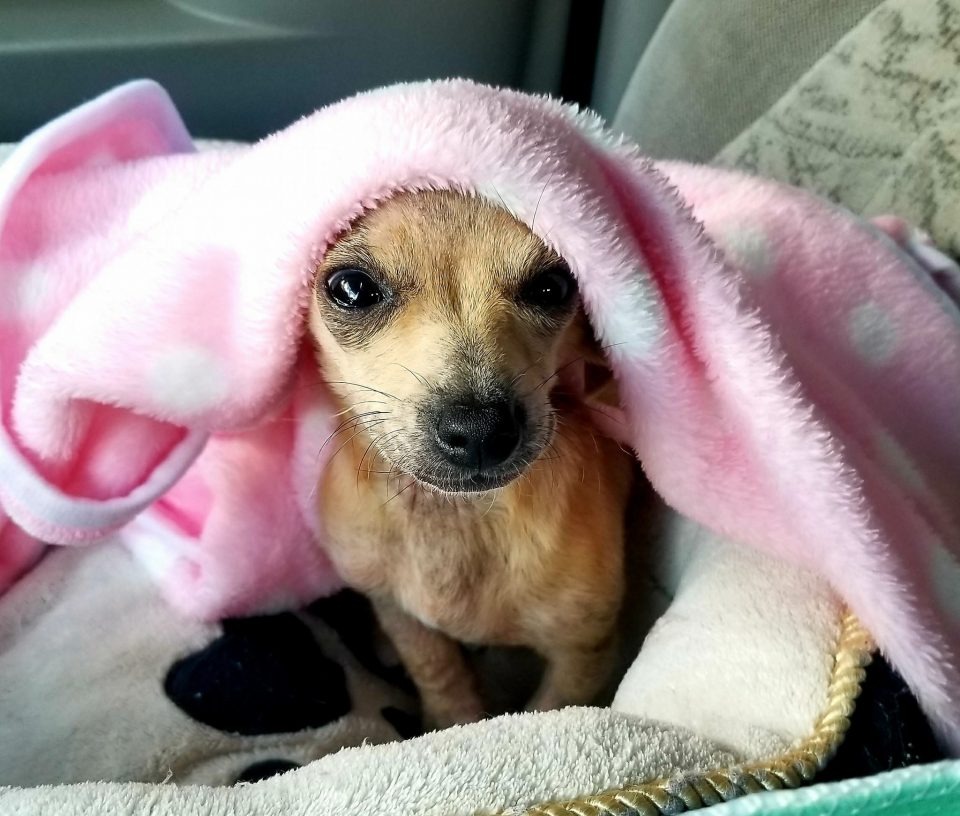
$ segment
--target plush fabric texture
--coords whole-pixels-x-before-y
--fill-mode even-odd
[[[0,747],[0,813],[96,813],[266,812],[404,814],[471,814],[484,804],[493,808],[536,802],[560,792],[572,795],[635,779],[729,764],[742,755],[679,725],[600,708],[505,717],[475,726],[420,737],[413,697],[402,689],[392,656],[378,648],[363,601],[340,592],[302,612],[211,625],[172,614],[148,576],[123,544],[126,529],[94,547],[51,549],[41,563],[0,599],[0,719],[5,725]],[[804,679],[806,695],[822,694],[831,641],[821,643],[821,660],[812,663],[797,654],[789,672]],[[794,580],[789,569],[756,602],[774,607],[781,582]],[[332,701],[349,700],[349,711],[327,704],[315,720],[317,697]],[[260,780],[302,766],[284,782]],[[796,739],[789,720],[774,729],[789,739]],[[793,633],[786,629],[778,634],[787,654]],[[759,740],[745,756],[757,756],[766,744]],[[254,788],[232,785],[236,780],[258,782]],[[398,743],[385,753],[378,748],[389,741]]]
[[[0,497],[7,517],[2,540],[8,582],[36,556],[38,540],[71,545],[104,536],[153,503],[157,523],[177,530],[179,543],[159,549],[148,535],[135,547],[182,611],[208,617],[288,607],[336,588],[311,502],[333,413],[303,342],[303,317],[313,270],[328,243],[358,214],[398,189],[457,187],[499,200],[561,253],[579,278],[585,307],[620,382],[625,416],[606,428],[636,450],[654,487],[674,509],[721,535],[817,570],[859,614],[954,750],[960,749],[956,551],[960,548],[960,312],[927,270],[883,231],[802,192],[722,170],[676,164],[653,165],[603,131],[594,117],[545,99],[455,81],[394,86],[334,105],[249,148],[196,155],[165,93],[150,82],[122,86],[33,134],[3,167],[0,250],[5,309],[0,328]]]
[[[644,513],[642,530],[656,530],[656,552],[637,553],[646,562],[633,576],[626,618],[637,620],[657,592],[675,596],[641,653],[640,664],[623,679],[612,711],[599,708],[509,717],[450,735],[434,734],[384,752],[376,745],[419,734],[416,716],[392,658],[378,646],[369,609],[359,596],[340,592],[300,612],[209,625],[172,615],[122,541],[131,526],[93,548],[53,548],[35,569],[0,599],[0,784],[38,787],[0,790],[0,813],[242,813],[284,810],[325,815],[349,801],[352,814],[464,814],[535,803],[555,795],[589,794],[601,787],[755,758],[783,749],[808,734],[824,700],[836,637],[836,601],[816,576],[735,546],[666,513],[662,523]],[[905,760],[901,752],[885,752],[870,733],[871,741],[854,746],[889,768]],[[681,676],[685,704],[678,707],[668,689]],[[315,703],[347,697],[350,709]],[[279,782],[266,779],[316,762]],[[698,660],[679,665],[672,655],[688,661],[695,641]],[[854,716],[871,715],[860,701]]]
[[[123,813],[132,816],[187,816],[213,813],[246,816],[265,813],[324,814],[346,812],[360,816],[469,816],[478,812],[492,812],[620,784],[642,772],[655,777],[728,763],[732,756],[696,736],[655,723],[644,722],[606,709],[571,708],[560,711],[510,716],[449,729],[408,741],[349,748],[278,776],[231,788],[213,788],[201,785],[94,783],[0,790],[0,813],[62,816],[98,813]]]
[[[173,615],[148,575],[116,535],[93,547],[52,549],[36,568],[0,599],[0,717],[5,725],[0,743],[0,785],[36,786],[104,780],[229,786],[240,778],[261,777],[283,765],[296,767],[348,747],[392,741],[406,734],[396,724],[417,718],[416,697],[382,676],[395,665],[386,655],[377,665],[360,659],[348,643],[351,620],[346,615],[322,616],[303,612],[214,624]],[[364,637],[372,647],[372,632],[365,631]],[[0,813],[8,812],[0,795]]]
[[[820,578],[804,570],[788,569],[781,561],[720,539],[705,528],[675,514],[668,514],[656,532],[653,581],[669,590],[673,601],[648,632],[641,649],[623,678],[612,704],[614,709],[659,722],[681,726],[744,757],[770,757],[786,751],[802,735],[808,734],[827,703],[827,684],[834,664],[823,656],[835,651],[842,611],[838,599]]]
[[[0,784],[30,786],[105,780],[228,786],[238,779],[253,781],[348,748],[422,736],[413,691],[382,636],[378,637],[369,606],[360,596],[344,591],[299,611],[209,624],[173,615],[123,541],[141,519],[93,548],[55,548],[0,600]],[[644,631],[661,605],[650,598],[658,591],[678,597],[660,619],[633,669],[621,680],[612,709],[586,708],[560,720],[532,715],[505,718],[495,727],[460,731],[460,744],[486,753],[499,769],[489,777],[470,767],[467,752],[449,780],[438,773],[449,752],[449,737],[435,733],[389,755],[400,766],[381,770],[384,783],[400,774],[407,781],[392,813],[417,813],[417,801],[443,812],[452,787],[465,814],[484,804],[534,802],[548,794],[544,779],[561,780],[568,795],[593,793],[597,787],[764,757],[783,750],[808,734],[824,705],[837,634],[837,604],[825,583],[810,573],[724,543],[694,524],[671,521],[658,536],[657,566],[636,569],[623,619],[632,659],[640,647],[626,629],[637,622]],[[504,686],[530,667],[512,656],[501,663],[477,660],[483,687]],[[320,784],[321,775],[302,779],[300,797],[314,796],[318,812],[327,813],[343,780]],[[531,689],[499,707],[495,694],[485,699],[492,714],[524,705]],[[382,790],[363,789],[364,807],[382,813]],[[537,728],[553,749],[531,753],[529,740]],[[239,799],[223,791],[205,801],[233,806]],[[375,761],[358,751],[358,768]],[[749,592],[729,585],[733,573]],[[423,769],[424,779],[409,771],[411,765]],[[745,602],[728,603],[735,591]]]

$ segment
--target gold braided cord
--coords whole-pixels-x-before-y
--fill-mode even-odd
[[[828,685],[827,705],[810,735],[784,754],[770,759],[744,763],[730,768],[711,772],[687,774],[626,787],[575,800],[542,804],[525,810],[506,811],[500,815],[531,816],[670,816],[734,799],[750,793],[798,787],[811,781],[834,755],[849,728],[851,714],[875,646],[870,636],[851,612],[846,611],[841,620],[834,665]]]

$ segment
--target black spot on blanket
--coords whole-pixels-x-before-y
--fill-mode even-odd
[[[867,674],[851,720],[850,730],[837,753],[817,779],[824,782],[866,776],[910,765],[935,761],[945,757],[938,747],[930,725],[917,701],[900,676],[881,656],[876,656],[867,670]]]
[[[290,770],[301,767],[298,763],[279,759],[270,759],[255,763],[247,767],[236,779],[236,783],[248,783],[260,781],[267,778],[278,775]]]
[[[352,708],[343,668],[325,656],[307,626],[290,613],[271,616],[223,621],[223,635],[203,649],[180,660],[171,667],[164,681],[164,691],[176,705],[194,719],[225,732],[247,735],[293,732],[323,726],[347,714]]]
[[[318,618],[335,631],[342,644],[350,650],[363,668],[414,697],[417,693],[415,686],[398,660],[386,662],[377,648],[378,639],[383,639],[371,605],[365,597],[350,590],[343,590],[335,595],[317,600],[306,609],[308,613]]]

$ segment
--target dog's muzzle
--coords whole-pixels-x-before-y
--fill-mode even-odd
[[[485,404],[466,403],[445,405],[439,412],[436,423],[434,440],[437,451],[447,463],[468,476],[484,477],[496,472],[509,462],[520,446],[526,424],[525,412],[521,404],[505,401]]]

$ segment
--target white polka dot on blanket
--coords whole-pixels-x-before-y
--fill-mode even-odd
[[[774,248],[769,238],[763,230],[751,225],[736,225],[728,228],[719,235],[717,241],[727,256],[747,275],[754,278],[765,278],[773,272],[776,260]]]
[[[10,317],[19,318],[33,318],[38,317],[48,308],[53,305],[53,299],[56,289],[47,270],[38,268],[26,271],[15,285],[14,296],[9,302],[8,310]]]
[[[868,301],[856,307],[850,312],[848,320],[848,329],[850,341],[865,362],[874,365],[880,365],[886,362],[895,351],[897,338],[897,330],[888,312],[874,301]]]
[[[944,611],[948,613],[956,622],[960,623],[960,563],[954,555],[938,543],[934,543],[929,565],[929,576],[936,600]]]
[[[637,280],[621,283],[617,290],[615,300],[604,309],[599,328],[602,342],[607,348],[607,353],[615,357],[638,360],[645,359],[658,344],[665,334],[665,320],[659,303],[650,287]]]
[[[160,354],[155,360],[150,369],[148,386],[152,397],[158,407],[173,414],[189,416],[209,409],[217,405],[228,393],[228,378],[222,363],[212,351],[204,347],[195,345],[178,345]]]

